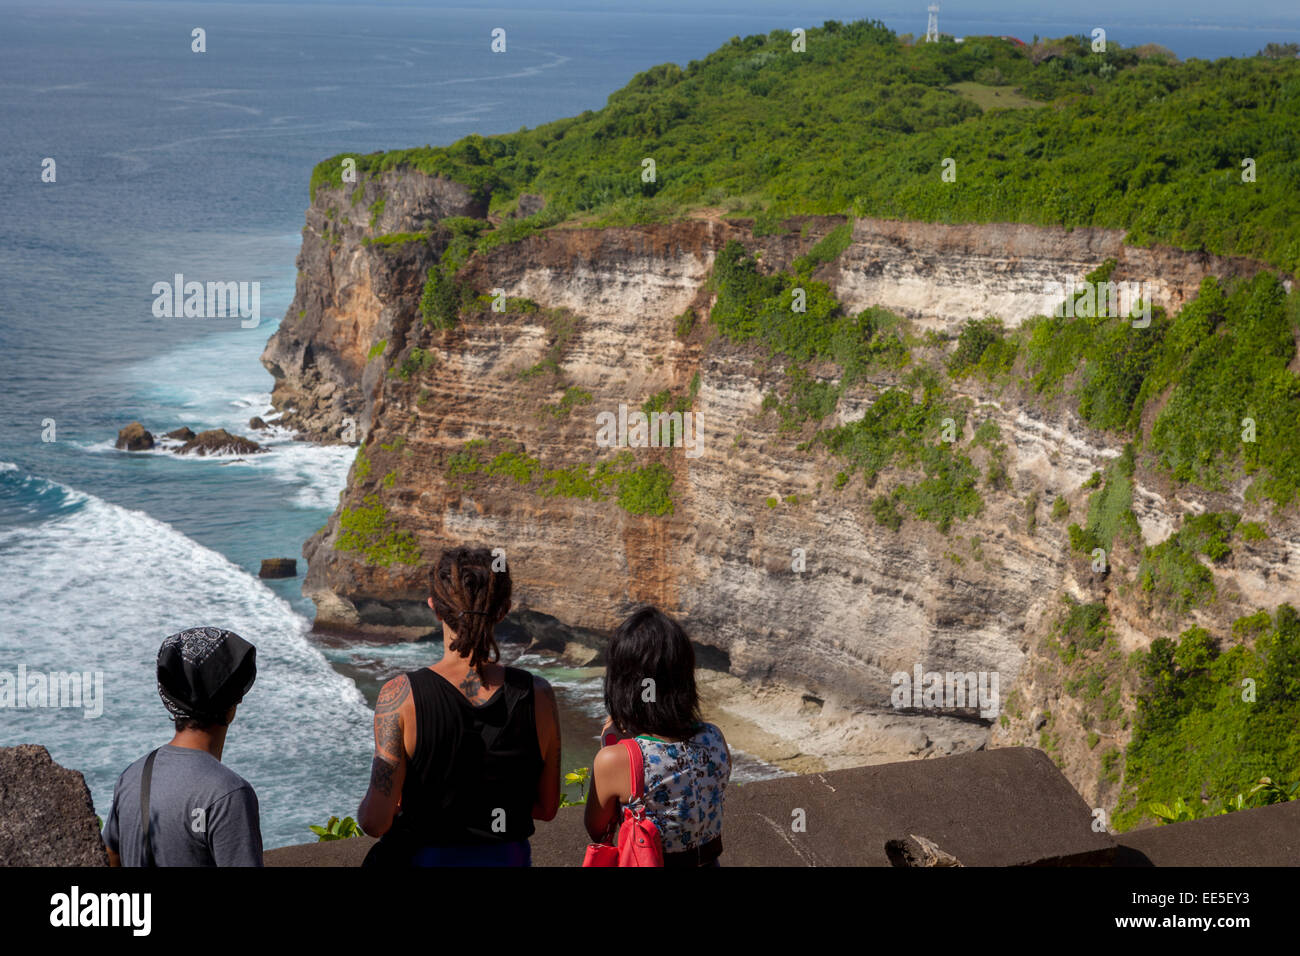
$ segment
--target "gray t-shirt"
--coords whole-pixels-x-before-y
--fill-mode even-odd
[[[258,803],[254,790],[247,782],[207,752],[167,744],[160,748],[153,767],[150,794],[151,841],[156,866],[263,866],[263,854]],[[102,831],[105,844],[120,856],[123,867],[144,866],[144,850],[141,832],[140,787],[146,755],[127,768],[116,783],[112,807]]]

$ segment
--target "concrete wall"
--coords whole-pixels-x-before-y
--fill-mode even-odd
[[[1008,748],[935,759],[888,764],[757,782],[730,789],[726,799],[723,866],[892,866],[885,844],[895,841],[916,853],[918,836],[965,866],[1066,865],[1119,866],[1300,865],[1300,802],[1114,836],[1093,831],[1093,812],[1044,753],[1030,748]],[[552,823],[540,823],[532,842],[535,866],[578,866],[588,841],[580,808],[565,808]],[[373,842],[368,838],[282,848],[267,853],[268,866],[357,866]]]

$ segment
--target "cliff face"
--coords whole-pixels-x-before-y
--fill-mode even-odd
[[[768,270],[787,266],[843,220],[802,219],[789,234],[754,237],[746,226],[710,219],[630,228],[554,229],[473,257],[458,278],[482,294],[504,293],[507,311],[466,310],[454,330],[440,331],[421,321],[418,305],[426,272],[443,251],[446,236],[387,245],[362,238],[425,229],[426,219],[482,213],[459,187],[415,173],[391,173],[352,202],[347,192],[321,189],[308,213],[297,298],[263,358],[278,380],[274,400],[308,436],[337,436],[344,418],[356,418],[364,445],[337,514],[304,548],[310,567],[303,589],[316,601],[320,626],[353,629],[432,625],[424,600],[423,570],[441,547],[466,540],[504,548],[516,582],[517,621],[540,630],[550,617],[588,637],[610,629],[638,602],[652,602],[680,616],[697,642],[719,703],[829,767],[972,749],[988,743],[990,723],[968,709],[902,713],[889,705],[896,670],[997,672],[1002,698],[1017,689],[1017,706],[992,743],[1038,742],[1044,711],[1060,712],[1061,680],[1037,650],[1065,595],[1112,604],[1126,650],[1171,631],[1070,553],[1064,522],[1048,515],[1057,497],[1086,508],[1081,484],[1120,452],[1111,438],[1092,432],[1068,411],[1044,411],[1018,395],[968,395],[1002,429],[1008,484],[983,492],[984,510],[942,534],[933,523],[907,519],[896,532],[874,521],[861,477],[835,487],[840,464],[820,448],[800,449],[812,427],[787,432],[762,406],[764,395],[783,386],[785,369],[761,349],[730,344],[707,323],[712,260],[728,239],[741,239]],[[1118,259],[1114,278],[1149,282],[1157,305],[1173,309],[1193,295],[1204,274],[1249,274],[1253,264],[1167,250],[1126,248],[1119,233],[1007,226],[946,226],[858,220],[848,250],[816,274],[853,311],[878,304],[915,319],[914,328],[956,331],[964,320],[995,314],[1012,326],[1057,304],[1044,289]],[[636,465],[659,462],[672,473],[673,511],[662,515],[628,513],[614,498],[569,497],[537,484],[538,471],[610,462],[617,451],[597,444],[597,413],[638,408],[665,389],[699,413],[699,456],[680,449],[631,449]],[[1221,569],[1228,598],[1204,614],[1219,624],[1260,607],[1300,600],[1300,530],[1270,520],[1271,539]],[[1228,507],[1254,517],[1239,493],[1215,497],[1171,488],[1139,469],[1133,503],[1148,544],[1164,539],[1182,514]],[[1054,755],[1089,800],[1107,796],[1099,749],[1063,743]],[[898,375],[874,373],[843,397],[835,413],[841,422],[856,419]],[[359,224],[380,193],[388,197],[374,229]],[[369,554],[353,546],[361,526],[379,546]],[[991,452],[972,446],[971,457],[983,475]],[[514,453],[512,467],[485,467],[501,453]],[[690,307],[701,317],[692,328],[677,319]],[[830,366],[813,369],[824,380],[839,374]]]
[[[373,248],[364,241],[373,236],[427,230],[444,217],[484,215],[485,209],[465,188],[448,180],[393,170],[356,185],[319,188],[306,214],[294,302],[261,357],[277,381],[271,401],[284,415],[281,423],[318,442],[336,442],[366,433],[384,368],[369,361],[369,351],[377,341],[399,341],[410,323],[427,268],[427,250],[412,243]],[[344,435],[346,421],[354,426]]]

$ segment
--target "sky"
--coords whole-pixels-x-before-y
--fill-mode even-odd
[[[1013,15],[1027,18],[1100,20],[1111,19],[1128,23],[1155,22],[1167,24],[1174,22],[1259,26],[1300,24],[1300,3],[1295,0],[1251,0],[1247,3],[1226,3],[1222,0],[1093,0],[1084,3],[1066,0],[942,0],[940,15],[974,18],[990,15]],[[471,8],[482,11],[497,9],[600,11],[613,9],[696,15],[761,12],[818,24],[827,19],[851,20],[869,18],[891,21],[917,19],[923,32],[928,0],[892,0],[882,3],[817,0],[813,3],[796,0],[655,0],[649,4],[642,0],[517,0],[475,3],[462,0],[321,0],[281,0],[293,4],[344,4],[401,7]],[[0,6],[32,6],[35,0],[0,0]],[[104,3],[131,3],[135,0],[99,0]],[[228,0],[190,0],[194,2],[224,3]],[[261,5],[278,0],[257,0]]]

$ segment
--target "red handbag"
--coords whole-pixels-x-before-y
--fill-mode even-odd
[[[593,843],[588,845],[583,863],[583,867],[617,866],[622,867],[663,867],[663,850],[661,837],[656,826],[641,807],[624,806],[623,820],[618,832],[616,845]],[[629,753],[633,801],[644,797],[644,768],[641,750],[635,740],[626,739],[621,741]]]

